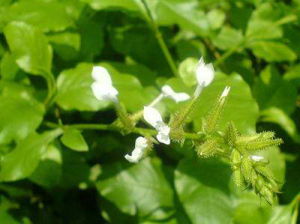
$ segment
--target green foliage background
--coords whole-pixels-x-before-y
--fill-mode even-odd
[[[146,0],[152,15],[151,19],[141,0],[0,0],[0,7],[0,218],[0,224],[31,223],[79,223],[135,223],[152,224],[157,223],[180,224],[251,224],[296,224],[297,220],[300,185],[299,117],[300,113],[298,92],[300,87],[300,0],[277,1],[271,0]],[[129,112],[136,112],[158,95],[160,86],[167,83],[178,91],[193,92],[195,82],[193,67],[201,56],[214,63],[217,73],[216,79],[203,93],[200,104],[191,118],[195,130],[201,130],[201,119],[209,110],[224,87],[229,84],[232,89],[222,120],[221,129],[230,121],[234,121],[239,130],[244,134],[273,129],[285,142],[279,150],[276,146],[263,153],[270,161],[270,167],[282,185],[278,203],[271,207],[252,192],[235,187],[232,180],[230,167],[226,162],[213,159],[206,160],[197,158],[188,142],[182,146],[175,143],[169,147],[161,145],[155,147],[153,154],[136,165],[129,164],[123,157],[133,149],[136,135],[123,136],[119,133],[98,130],[58,129],[52,124],[109,123],[115,119],[115,113],[110,104],[95,99],[90,88],[92,82],[91,71],[93,65],[102,65],[108,69],[122,101]],[[165,100],[159,107],[167,115],[179,106]],[[175,62],[175,68],[166,57],[163,39]]]

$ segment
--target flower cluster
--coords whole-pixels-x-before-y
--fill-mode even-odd
[[[269,147],[281,144],[283,140],[274,138],[274,132],[265,132],[249,136],[241,135],[236,129],[232,121],[224,132],[218,130],[218,125],[231,88],[226,86],[208,115],[202,119],[202,131],[197,133],[187,133],[185,130],[185,124],[189,121],[187,119],[197,106],[202,92],[205,88],[213,82],[215,75],[213,64],[206,64],[201,57],[195,69],[195,76],[197,83],[193,96],[188,95],[187,93],[174,91],[171,86],[167,85],[162,86],[160,94],[151,102],[143,108],[143,110],[132,115],[128,115],[126,110],[118,100],[118,91],[113,85],[109,72],[104,67],[98,66],[94,67],[92,73],[93,82],[91,88],[94,95],[98,100],[103,100],[112,102],[117,112],[118,118],[113,124],[120,128],[126,134],[134,132],[136,125],[140,119],[153,128],[150,135],[146,133],[136,132],[142,135],[137,138],[135,142],[135,146],[131,154],[126,154],[125,159],[132,163],[136,163],[145,157],[147,153],[152,147],[154,143],[160,143],[168,145],[173,141],[177,141],[182,142],[189,138],[192,141],[196,152],[199,157],[209,157],[216,156],[225,158],[230,161],[233,172],[233,176],[235,181],[238,186],[252,186],[256,193],[266,199],[267,202],[273,203],[274,193],[278,192],[278,188],[275,180],[266,166],[268,161],[262,156],[256,155],[256,151],[265,149]],[[176,113],[171,115],[169,122],[165,122],[161,114],[156,106],[163,98],[168,98],[177,103],[190,101],[181,105],[180,109]]]

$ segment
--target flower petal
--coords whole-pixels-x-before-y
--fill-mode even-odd
[[[138,137],[135,142],[135,147],[131,154],[132,155],[126,154],[125,156],[125,160],[126,158],[129,162],[136,163],[142,158],[145,152],[145,150],[148,146],[147,141],[147,139],[143,137]]]
[[[151,126],[156,127],[156,125],[160,122],[162,122],[162,118],[160,113],[159,112],[159,111],[152,107],[146,106],[144,107],[143,116],[146,122],[150,124]]]
[[[112,81],[110,75],[107,70],[107,69],[101,66],[94,66],[92,72],[92,78],[96,81],[103,85],[108,86],[112,86]]]
[[[255,155],[251,155],[250,158],[254,161],[258,162],[264,160],[264,157],[263,156]]]
[[[159,142],[169,145],[170,143],[170,139],[169,135],[170,131],[170,127],[163,123],[159,125],[156,129],[158,130],[157,139]]]
[[[196,75],[197,81],[199,85],[207,86],[213,81],[215,73],[213,66],[210,62],[210,64],[205,64],[205,63],[202,57],[201,57],[196,68]]]
[[[92,91],[95,97],[99,100],[116,101],[117,99],[118,92],[113,86],[109,86],[101,85],[101,84],[97,82],[93,82],[91,86]]]
[[[173,100],[178,103],[179,102],[185,101],[191,98],[190,97],[188,94],[184,93],[177,93],[168,85],[164,85],[162,88],[162,92],[165,98],[166,97],[173,99]]]

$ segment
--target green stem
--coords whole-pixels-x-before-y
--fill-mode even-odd
[[[154,19],[153,18],[150,8],[148,6],[146,1],[144,0],[142,0],[142,2],[144,6],[146,11],[149,18],[145,20],[147,20],[150,26],[155,34],[155,36],[162,51],[172,72],[176,77],[179,77],[179,75],[176,64],[175,63],[167,46],[164,40]]]
[[[214,65],[217,66],[221,64],[229,57],[239,49],[242,45],[243,44],[239,44],[234,47],[225,52],[222,56],[215,61]]]
[[[119,127],[108,124],[75,124],[65,125],[61,125],[54,123],[50,122],[46,122],[45,125],[51,128],[56,128],[60,127],[64,129],[70,128],[74,128],[84,130],[100,130],[111,131],[120,132],[121,130]],[[149,135],[153,136],[157,134],[157,131],[152,129],[142,128],[133,128],[131,132],[136,134],[143,135]],[[194,139],[194,140],[203,138],[203,135],[195,133],[184,133],[184,136],[189,139]]]
[[[54,99],[56,92],[56,85],[55,78],[54,80],[53,74],[46,74],[46,78],[47,86],[48,91],[47,96],[44,103],[46,107],[47,107],[51,106],[54,100]]]

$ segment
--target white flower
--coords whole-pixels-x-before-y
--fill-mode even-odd
[[[164,85],[161,90],[162,90],[163,96],[169,98],[173,99],[176,103],[188,100],[189,98],[190,100],[190,96],[187,94],[182,92],[178,93],[174,92],[174,90],[168,85]]]
[[[170,129],[163,121],[160,113],[156,109],[152,107],[146,106],[145,108],[144,106],[144,111],[143,115],[146,122],[147,122],[158,131],[158,133],[156,137],[159,142],[166,144],[170,144],[170,139],[169,137]]]
[[[258,162],[264,160],[264,157],[262,156],[255,155],[251,155],[250,157],[253,161]]]
[[[205,64],[203,57],[201,57],[197,65],[196,70],[196,76],[198,84],[199,85],[205,87],[207,86],[213,81],[215,73],[213,66],[210,62],[210,64]]]
[[[132,163],[137,163],[143,156],[147,147],[148,147],[147,139],[143,137],[138,137],[135,142],[135,147],[131,154],[132,155],[127,154],[125,155],[125,159]]]
[[[126,154],[125,157],[129,162],[136,163],[143,157],[145,150],[148,146],[147,141],[147,139],[143,137],[138,137],[135,142],[135,147],[131,154],[132,155]]]
[[[106,100],[116,102],[117,100],[118,91],[113,87],[111,78],[108,72],[104,67],[98,66],[94,66],[92,72],[92,77],[95,81],[93,82],[91,86],[94,96],[99,100]]]

